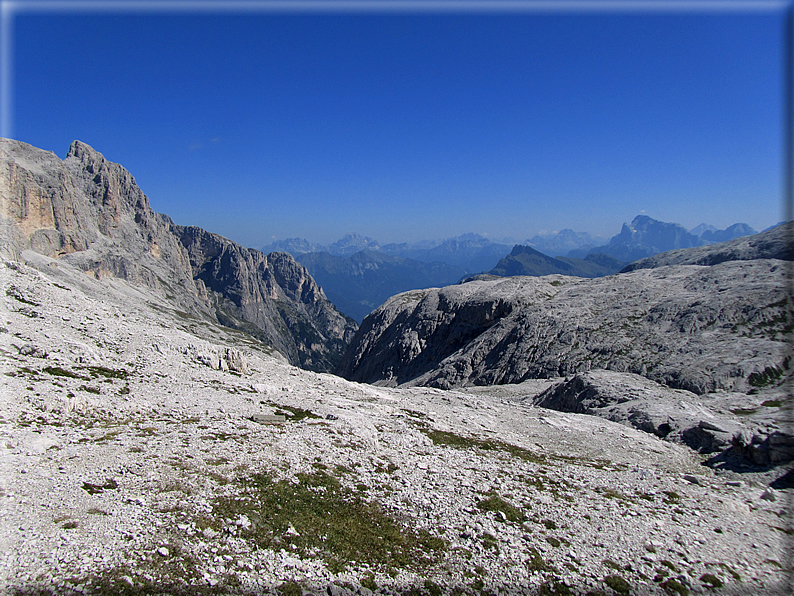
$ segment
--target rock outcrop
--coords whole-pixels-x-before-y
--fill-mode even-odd
[[[731,447],[733,437],[745,428],[734,415],[718,416],[698,400],[698,396],[688,391],[669,388],[635,374],[600,370],[576,375],[546,390],[532,400],[534,405],[560,411],[595,415],[651,433],[662,438],[684,443],[705,453],[720,451]]]
[[[96,278],[115,277],[165,294],[173,307],[194,316],[207,318],[246,331],[284,354],[290,362],[317,371],[333,370],[357,325],[336,310],[305,269],[284,252],[265,255],[199,228],[178,226],[168,216],[155,213],[131,174],[120,165],[107,161],[101,154],[80,141],[73,142],[65,159],[20,142],[4,139],[0,143],[0,231],[2,235],[0,255],[19,261],[28,251],[64,260]]]
[[[365,319],[337,371],[350,380],[391,385],[408,384],[447,388],[455,386],[516,383],[526,379],[565,376],[597,369],[636,373],[667,386],[699,394],[728,389],[743,391],[780,382],[788,373],[786,334],[791,331],[790,305],[785,262],[776,258],[724,262],[711,266],[681,265],[644,269],[597,279],[556,276],[475,281],[456,286],[395,296]]]

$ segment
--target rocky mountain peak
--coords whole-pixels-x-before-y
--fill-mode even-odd
[[[175,309],[246,331],[282,353],[292,363],[316,370],[332,370],[357,325],[332,306],[307,271],[285,252],[267,256],[200,228],[178,226],[166,216],[153,213],[146,196],[126,169],[79,140],[73,142],[64,160],[18,141],[4,140],[0,147],[2,209],[0,219],[4,231],[2,253],[17,259],[28,249],[51,258],[61,258],[96,278],[116,277],[164,294]]]

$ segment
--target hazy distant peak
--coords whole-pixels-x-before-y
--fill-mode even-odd
[[[717,231],[717,228],[710,224],[702,223],[697,226],[691,229],[689,232],[694,235],[700,237],[704,232],[708,231],[713,232]]]
[[[380,248],[380,244],[372,238],[363,236],[357,233],[347,233],[344,237],[328,246],[328,252],[332,254],[347,256],[365,249],[377,250]]]

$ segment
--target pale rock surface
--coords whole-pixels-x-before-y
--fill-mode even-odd
[[[53,154],[17,141],[0,138],[0,254],[13,259],[37,258],[38,253],[75,266],[99,280],[111,276],[162,294],[187,317],[217,322],[247,331],[281,353],[292,363],[312,370],[332,370],[357,327],[354,321],[343,316],[329,301],[305,269],[284,252],[267,255],[196,227],[177,226],[167,215],[156,214],[131,174],[119,164],[112,163],[86,144],[75,140],[63,162]]]
[[[718,407],[713,397],[705,402],[691,392],[666,387],[635,374],[600,370],[578,374],[553,386],[531,399],[534,405],[561,411],[595,415],[648,432],[665,439],[683,443],[703,453],[722,452],[735,446],[758,444],[751,458],[757,465],[769,465],[793,459],[794,441],[783,420],[776,420],[771,411],[765,412],[766,416],[738,416],[728,409]]]
[[[398,294],[366,318],[346,353],[337,372],[349,380],[392,385],[424,385],[445,388],[479,384],[517,383],[527,379],[563,376],[600,369],[635,373],[667,386],[702,394],[722,390],[749,391],[753,373],[761,374],[768,368],[788,369],[789,300],[785,262],[771,259],[724,262],[710,267],[689,265],[643,269],[596,279],[583,279],[558,275],[535,278],[518,277],[496,280],[471,281],[457,286]]]
[[[709,594],[714,580],[723,584],[719,594],[785,594],[791,562],[787,555],[792,528],[787,506],[792,488],[767,489],[791,465],[742,474],[703,466],[703,457],[686,447],[602,418],[534,407],[531,400],[563,379],[532,379],[519,384],[444,390],[428,387],[378,388],[299,369],[263,351],[261,343],[232,329],[187,316],[164,297],[115,278],[93,279],[67,262],[29,255],[30,264],[0,261],[0,366],[3,380],[0,431],[0,594],[213,594],[242,595],[291,593],[344,595],[424,593],[465,594],[609,593],[617,575],[637,594],[664,594],[683,581],[692,594]],[[255,506],[226,512],[232,503],[249,503],[257,473],[321,499],[325,489],[316,479],[330,478],[353,498],[379,511],[403,532],[427,532],[426,552],[400,565],[366,563],[367,552],[353,555],[340,566],[327,562],[335,547],[302,529],[300,517],[288,519],[276,541],[257,543],[268,522]],[[226,362],[245,362],[248,371],[209,367],[201,355],[223,355]],[[285,424],[259,424],[250,418],[281,411],[289,414]]]

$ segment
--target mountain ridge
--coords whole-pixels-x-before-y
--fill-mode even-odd
[[[358,325],[343,316],[330,303],[303,266],[284,253],[269,258],[254,249],[248,249],[218,235],[193,227],[178,226],[167,215],[155,213],[132,175],[123,166],[107,161],[103,155],[84,143],[74,140],[64,160],[24,143],[6,139],[0,140],[1,178],[0,226],[4,234],[0,252],[9,258],[20,259],[26,250],[67,261],[96,278],[117,277],[168,295],[175,307],[193,315],[246,329],[282,353],[292,363],[318,370],[332,369]]]

